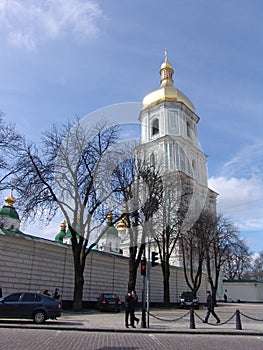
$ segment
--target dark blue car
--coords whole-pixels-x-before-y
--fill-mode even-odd
[[[44,322],[48,319],[55,319],[61,315],[61,302],[53,299],[45,295],[39,293],[29,292],[16,292],[0,299],[0,318],[20,318],[33,319],[34,322],[39,324]]]

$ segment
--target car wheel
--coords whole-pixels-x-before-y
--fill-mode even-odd
[[[38,324],[44,323],[46,319],[46,314],[42,311],[38,311],[34,313],[33,318],[34,322]]]

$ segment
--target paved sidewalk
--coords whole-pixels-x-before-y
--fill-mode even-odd
[[[29,320],[18,321],[2,320],[0,323],[0,328],[48,328],[46,329],[68,330],[114,332],[126,332],[175,333],[194,333],[198,334],[202,333],[217,334],[251,334],[263,336],[263,304],[248,304],[242,303],[238,304],[230,303],[226,304],[220,303],[216,309],[216,312],[221,319],[221,323],[217,325],[215,320],[211,314],[208,324],[204,324],[202,320],[204,319],[206,311],[204,307],[194,311],[194,320],[195,328],[193,328],[193,317],[190,323],[190,310],[173,308],[169,309],[161,309],[153,308],[150,310],[149,323],[149,328],[141,328],[140,322],[135,329],[131,328],[128,329],[124,327],[124,312],[117,313],[103,312],[99,312],[95,310],[88,310],[77,313],[70,311],[64,311],[61,317],[56,320],[48,320],[44,325],[36,325]],[[236,328],[236,310],[240,310],[240,318],[242,330]],[[141,313],[138,309],[135,315],[141,319]]]

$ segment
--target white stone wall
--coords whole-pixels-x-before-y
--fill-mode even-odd
[[[48,289],[52,293],[57,286],[62,292],[63,300],[73,300],[74,284],[74,275],[72,253],[71,247],[50,241],[44,240],[28,240],[17,237],[9,237],[4,235],[0,235],[0,285],[3,290],[3,294],[6,295],[12,292],[22,290],[29,290],[34,291]],[[105,253],[97,251],[92,251],[87,258],[84,276],[85,280],[83,297],[83,301],[96,301],[96,299],[101,292],[115,292],[123,299],[127,291],[128,275],[128,258]],[[171,266],[170,288],[171,302],[177,302],[180,295],[184,290],[188,290],[184,278],[183,269]],[[162,302],[163,298],[163,280],[160,266],[156,266],[151,271],[151,289],[150,293],[152,302]],[[203,283],[198,293],[201,302],[205,301],[205,292],[207,288],[206,278],[203,278]],[[139,269],[136,289],[141,301],[142,279]]]
[[[227,290],[226,295],[227,293],[228,301],[231,302],[235,302],[239,301],[246,302],[263,302],[263,281],[223,281],[223,287],[224,291]]]

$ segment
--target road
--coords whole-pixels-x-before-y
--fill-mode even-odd
[[[77,349],[98,350],[134,350],[143,349],[160,350],[164,349],[169,350],[223,350],[251,350],[263,350],[263,337],[244,335],[246,336],[212,335],[171,334],[137,333],[126,333],[110,332],[104,333],[100,332],[74,331],[64,330],[32,329],[12,329],[7,328],[1,329],[0,344],[1,350],[59,350],[79,350]]]

